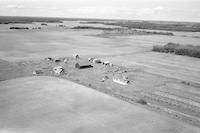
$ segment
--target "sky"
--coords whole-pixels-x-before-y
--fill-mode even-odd
[[[0,0],[0,16],[29,16],[52,17],[58,17],[81,18],[92,18],[113,19],[119,19],[142,20],[156,20],[179,21],[185,21],[200,22],[200,0]]]

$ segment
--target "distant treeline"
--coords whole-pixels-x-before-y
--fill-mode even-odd
[[[139,30],[135,30],[127,28],[112,28],[100,27],[84,26],[76,26],[71,29],[90,29],[99,30],[103,30],[104,32],[104,34],[120,35],[166,35],[173,36],[173,33],[169,32],[159,32],[151,31]]]
[[[152,51],[166,53],[173,53],[177,55],[183,55],[193,57],[200,58],[200,46],[186,45],[182,45],[175,43],[171,43],[171,42],[163,46],[153,46],[153,47]]]
[[[120,35],[164,35],[173,36],[174,34],[170,32],[160,32],[152,31],[138,30],[126,28],[115,28],[115,29],[108,31],[104,31],[105,34],[111,34],[115,35],[113,34]]]
[[[76,26],[71,28],[72,29],[88,29],[101,30],[113,30],[117,28],[109,28],[99,27],[85,26]]]
[[[62,23],[61,19],[56,18],[40,17],[13,17],[1,16],[0,19],[0,24],[4,24],[17,23],[28,23],[39,22],[54,23]]]
[[[111,25],[125,27],[129,28],[142,29],[161,30],[174,31],[178,31],[195,32],[200,32],[200,23],[184,22],[175,22],[159,21],[130,21],[126,20],[122,21],[117,21],[117,20],[113,22],[99,21],[91,21],[86,23],[93,24],[98,24]]]
[[[61,18],[43,17],[14,17],[0,16],[0,24],[19,23],[29,23],[38,22],[57,23],[61,23],[64,21],[89,21],[87,22],[83,22],[81,23],[100,24],[111,25],[125,27],[129,28],[142,29],[160,30],[175,31],[179,31],[196,32],[200,32],[200,23],[190,22],[179,22],[161,21],[141,21],[123,20],[114,20],[96,19],[89,19],[71,18]]]
[[[26,27],[10,27],[10,29],[24,29],[28,30],[30,28]]]

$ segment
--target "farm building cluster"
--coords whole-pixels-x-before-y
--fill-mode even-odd
[[[51,62],[57,65],[53,67],[51,71],[54,74],[52,75],[59,76],[65,74],[66,74],[65,69],[66,68],[61,65],[62,63],[67,64],[70,60],[70,59],[74,61],[73,66],[74,64],[74,69],[91,69],[97,66],[103,65],[102,66],[106,67],[104,68],[114,69],[114,64],[109,61],[102,61],[101,59],[93,57],[88,58],[87,60],[85,59],[81,59],[79,54],[74,54],[73,53],[72,58],[55,58],[49,57],[45,58],[46,61]],[[115,83],[123,85],[128,85],[130,82],[127,76],[123,75],[123,73],[118,73],[115,71],[109,79],[109,76],[107,75],[103,76],[101,82],[105,82],[106,80],[110,79]],[[34,72],[33,70],[33,75],[39,75],[43,73],[43,71],[41,70],[35,70]]]

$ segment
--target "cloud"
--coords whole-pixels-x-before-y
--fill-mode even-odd
[[[162,6],[157,6],[159,7],[155,7],[154,10],[163,10],[165,8]]]
[[[85,6],[83,7],[67,9],[64,10],[69,17],[74,17],[72,16],[78,17],[82,17],[80,18],[84,17],[97,18],[109,18],[107,19],[114,18],[123,18],[131,14],[133,12],[131,8],[131,10],[127,8],[123,7],[115,6]],[[123,15],[124,17],[122,17]]]
[[[149,15],[154,15],[164,10],[165,8],[162,6],[158,6],[154,8],[147,8],[139,9],[136,14],[140,17],[143,17]]]
[[[84,6],[86,7],[82,7],[75,9],[70,10],[68,11],[73,12],[79,14],[97,14],[112,13],[116,13],[117,11],[114,7],[106,6]]]
[[[22,5],[7,5],[6,8],[9,8],[14,9],[12,8],[17,9],[26,8]]]
[[[200,4],[200,0],[141,0],[85,0],[0,0],[0,15],[7,15],[12,16],[16,15],[24,16],[22,15],[29,16],[37,16],[60,17],[71,17],[92,18],[125,19],[139,19],[146,20],[144,19],[157,20],[170,20],[183,21],[181,20],[188,21],[200,21],[199,13],[200,9],[198,5]]]

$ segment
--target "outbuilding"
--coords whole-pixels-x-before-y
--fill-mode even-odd
[[[94,59],[92,62],[97,64],[102,62],[101,61],[100,59],[99,59]]]
[[[53,61],[53,58],[49,57],[48,57],[46,58],[45,59],[45,60],[52,61]]]
[[[75,59],[79,59],[80,58],[78,54],[73,54],[73,58]]]
[[[61,59],[55,59],[54,62],[62,62]]]
[[[90,62],[91,62],[96,58],[92,57],[89,57],[88,60]]]
[[[41,70],[35,70],[34,72],[33,70],[33,75],[43,74],[42,73],[44,72]]]
[[[81,62],[75,64],[75,68],[81,69],[88,68],[92,68],[93,66],[91,64],[87,63],[83,62],[85,63],[79,63]]]
[[[109,61],[105,61],[101,63],[104,65],[107,66],[113,66],[113,64]]]

